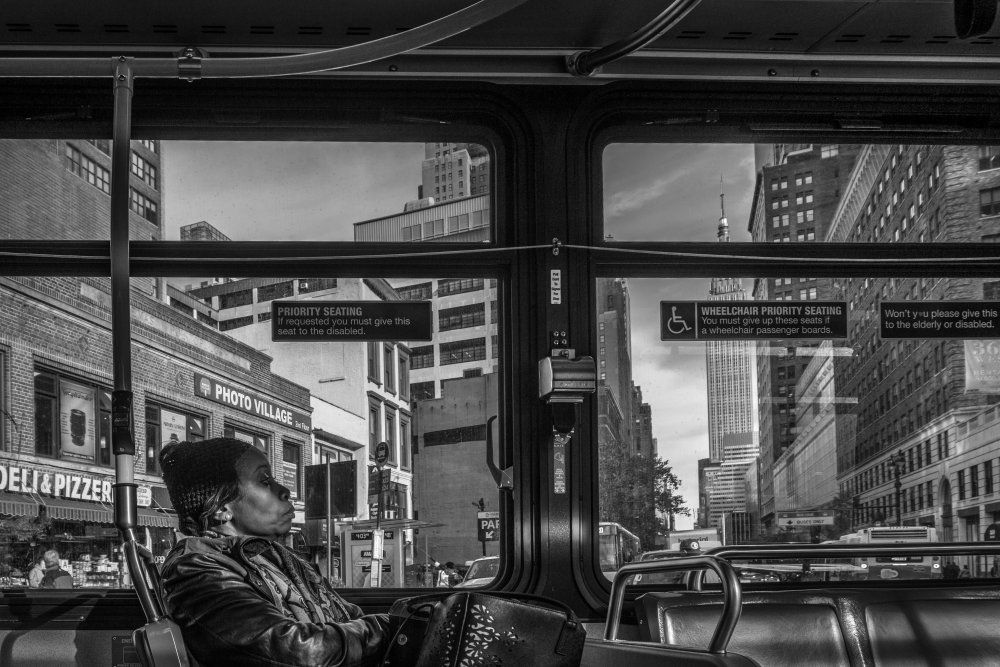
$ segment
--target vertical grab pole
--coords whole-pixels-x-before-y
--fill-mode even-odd
[[[132,405],[131,367],[129,209],[130,131],[133,76],[130,59],[122,56],[114,60],[114,101],[110,220],[111,230],[111,296],[113,375],[114,388],[112,407],[112,443],[116,469],[115,499],[116,523],[124,539],[136,540],[136,489],[133,471],[135,453],[134,424]]]
[[[131,59],[121,56],[113,60],[113,80],[114,102],[111,183],[110,228],[112,352],[114,390],[112,394],[112,450],[115,457],[116,479],[114,487],[115,522],[123,539],[123,556],[127,561],[134,588],[148,621],[157,621],[164,612],[146,574],[145,562],[139,552],[137,541],[137,492],[133,470],[136,449],[134,433],[131,352],[129,193],[132,94],[134,80]]]

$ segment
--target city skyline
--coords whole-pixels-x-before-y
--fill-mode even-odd
[[[178,227],[204,220],[236,240],[353,240],[353,223],[401,212],[406,202],[416,199],[425,144],[343,143],[335,145],[293,142],[163,142],[165,239],[179,239]],[[747,227],[754,183],[754,145],[702,144],[615,144],[605,149],[605,232],[619,240],[714,241],[718,222],[720,183],[725,193],[733,242],[749,241]],[[709,279],[634,279],[629,279],[634,377],[652,411],[653,434],[661,457],[669,461],[682,481],[680,489],[693,517],[677,517],[677,529],[690,528],[698,508],[697,461],[708,453],[707,400],[704,343],[666,344],[659,340],[659,300],[705,300],[708,293]]]

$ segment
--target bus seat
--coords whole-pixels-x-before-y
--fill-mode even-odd
[[[159,572],[153,562],[151,552],[141,545],[131,540],[123,542],[124,549],[132,576],[133,584],[147,618],[147,623],[133,632],[133,643],[143,667],[200,667],[190,655],[186,648],[180,627],[167,615]]]
[[[910,598],[880,601],[868,605],[865,610],[865,621],[868,627],[875,664],[881,667],[895,667],[927,665],[973,667],[985,667],[997,664],[1000,653],[1000,640],[996,633],[997,620],[1000,615],[1000,599],[914,599],[919,592],[915,592]]]
[[[164,617],[156,621],[148,623],[133,632],[133,640],[135,649],[139,657],[143,667],[198,667],[197,663],[191,658],[187,652],[179,626],[169,618]]]

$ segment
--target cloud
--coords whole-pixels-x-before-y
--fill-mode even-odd
[[[648,203],[662,197],[681,176],[682,172],[676,172],[666,177],[659,178],[651,183],[637,187],[631,190],[614,193],[605,204],[605,219],[610,220],[643,208]]]

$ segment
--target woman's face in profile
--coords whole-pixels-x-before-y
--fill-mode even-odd
[[[236,468],[240,481],[241,497],[227,505],[233,516],[229,524],[237,535],[263,537],[272,539],[284,536],[290,531],[294,515],[294,508],[289,499],[289,490],[272,477],[271,468],[265,455],[256,449],[249,449],[238,461]]]

